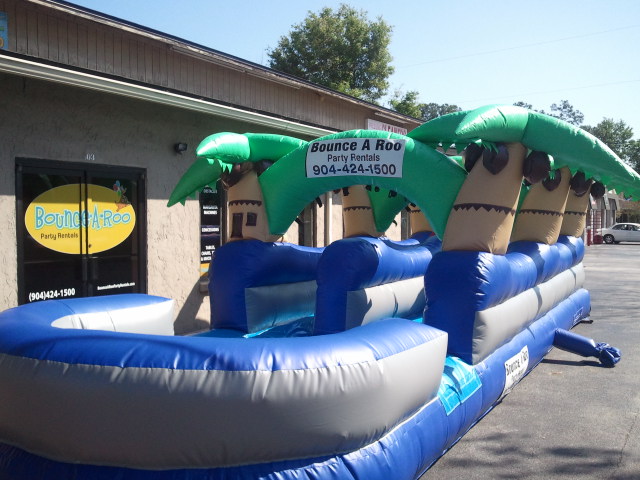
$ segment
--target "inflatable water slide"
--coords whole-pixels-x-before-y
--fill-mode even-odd
[[[553,346],[598,358],[605,366],[614,366],[621,356],[616,348],[571,333],[572,326],[590,316],[590,296],[584,288],[583,235],[590,196],[599,197],[610,187],[633,197],[640,192],[640,177],[595,137],[558,119],[513,106],[489,106],[436,118],[406,135],[357,129],[307,141],[279,135],[218,133],[204,139],[197,151],[199,156],[177,185],[168,204],[178,203],[220,180],[227,192],[230,232],[227,244],[217,249],[210,268],[211,330],[187,336],[173,335],[174,301],[168,298],[138,294],[34,302],[0,312],[0,476],[15,479],[368,479],[417,479],[540,362]],[[327,191],[342,191],[346,237],[320,249],[278,241],[306,205]],[[413,237],[396,243],[382,235],[403,207],[411,212]],[[453,148],[462,154],[458,160],[443,154]]]

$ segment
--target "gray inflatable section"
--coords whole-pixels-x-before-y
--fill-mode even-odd
[[[424,278],[423,276],[347,292],[346,317],[346,329],[352,328],[385,318],[392,317],[407,318],[411,316],[421,317],[426,303],[424,291]]]
[[[313,315],[315,310],[317,284],[315,280],[311,281],[246,288],[245,297],[247,324],[248,333],[255,333],[277,325],[284,324],[297,319]]]
[[[472,349],[472,357],[474,365],[481,362],[498,348],[506,343],[534,321],[545,314],[574,292],[583,286],[585,277],[583,264],[581,263],[560,273],[547,281],[536,286],[511,298],[500,304],[484,310],[476,312],[474,327]]]
[[[430,341],[381,359],[352,364],[302,370],[250,371],[184,370],[70,364],[0,354],[0,436],[20,448],[58,461],[152,469],[217,467],[328,455],[354,450],[380,438],[436,396],[441,379],[447,347],[447,335],[443,334]]]

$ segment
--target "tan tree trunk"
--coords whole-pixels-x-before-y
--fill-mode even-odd
[[[379,237],[382,234],[376,230],[371,203],[366,188],[362,185],[354,185],[349,187],[348,195],[343,195],[342,203],[343,205],[343,215],[344,237],[363,236]]]
[[[443,240],[443,250],[461,250],[482,251],[497,254],[506,254],[512,230],[523,177],[523,165],[527,150],[521,143],[510,143],[506,145],[509,155],[508,164],[497,174],[490,173],[484,166],[481,158],[477,161],[460,189],[447,223]]]
[[[562,225],[560,230],[560,234],[569,236],[580,237],[582,236],[586,226],[586,218],[589,205],[590,195],[588,191],[581,196],[577,196],[573,190],[570,190],[567,201]]]
[[[423,213],[419,207],[411,205],[409,207],[409,236],[412,236],[417,233],[424,232],[433,232],[433,229],[429,221]]]
[[[257,175],[254,171],[250,171],[243,175],[240,181],[227,190],[228,208],[228,241],[234,241],[246,239],[254,239],[269,242],[278,240],[279,236],[270,234],[262,192]]]
[[[550,191],[540,182],[531,187],[521,206],[515,221],[514,229],[511,237],[511,241],[527,240],[542,243],[549,245],[557,242],[559,236],[570,186],[571,172],[567,167],[560,169],[561,180],[555,189]]]

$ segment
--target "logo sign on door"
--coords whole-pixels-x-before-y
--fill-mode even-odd
[[[30,235],[39,243],[48,249],[67,254],[92,254],[108,250],[118,245],[128,238],[135,226],[136,218],[134,210],[125,194],[126,190],[117,180],[112,189],[90,184],[86,186],[78,184],[65,185],[48,190],[34,199],[25,211],[25,226]],[[86,231],[88,248],[80,235],[81,230]],[[78,200],[85,198],[85,187],[87,202]]]

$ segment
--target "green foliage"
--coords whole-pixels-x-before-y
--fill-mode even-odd
[[[562,100],[560,105],[553,103],[551,106],[551,111],[548,115],[558,118],[571,124],[576,126],[580,126],[584,120],[584,115],[580,111],[575,109],[567,100]]]
[[[294,26],[288,36],[281,37],[276,48],[268,52],[270,68],[310,81],[364,100],[373,102],[385,95],[389,86],[388,79],[395,69],[390,65],[392,58],[388,49],[390,43],[392,28],[381,17],[374,21],[368,21],[365,11],[359,11],[343,3],[336,12],[327,6],[318,13],[310,12],[303,22]]]
[[[397,89],[389,103],[392,109],[400,113],[420,119],[425,122],[449,113],[460,111],[462,110],[457,105],[428,103],[422,103],[418,101],[419,93],[416,91],[409,91],[404,94]]]
[[[576,126],[580,126],[584,120],[584,116],[581,111],[576,109],[566,100],[561,100],[560,104],[553,103],[550,108],[549,112],[542,110],[533,109],[533,105],[522,101],[516,102],[512,105],[521,107],[554,117]]]
[[[635,171],[640,171],[640,140],[635,139],[627,143],[623,157]]]
[[[531,110],[538,111],[533,108],[533,105],[522,101],[517,101],[519,102],[514,102],[513,106],[517,106]],[[543,111],[540,111],[538,112],[543,113]]]
[[[444,104],[429,103],[425,104],[422,104],[422,119],[426,121],[451,113],[462,111],[462,109],[456,105],[450,104]]]
[[[421,105],[418,101],[418,97],[419,95],[417,91],[412,91],[406,92],[403,96],[402,91],[396,90],[389,103],[392,109],[399,113],[416,118],[421,118],[422,112]]]

